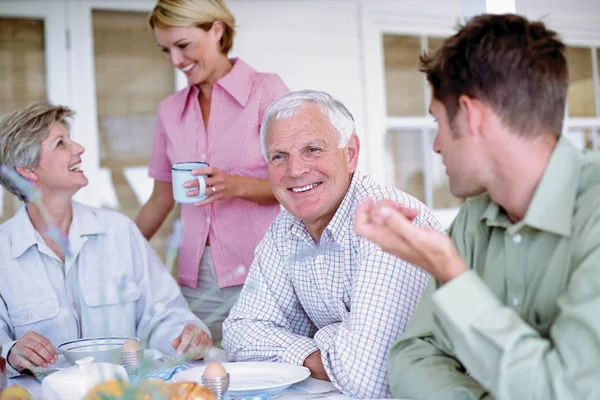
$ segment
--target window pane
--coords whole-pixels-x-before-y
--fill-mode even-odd
[[[433,150],[430,165],[431,166],[430,170],[432,186],[433,206],[434,209],[440,209],[460,207],[465,200],[456,197],[450,192],[449,181],[446,173],[446,169],[443,163],[441,155],[437,154]],[[435,139],[435,132],[430,133],[430,142],[432,146]]]
[[[141,206],[124,175],[128,167],[147,167],[150,153],[156,116],[156,110],[161,100],[174,92],[174,69],[163,57],[147,24],[147,13],[98,10],[93,10],[92,16],[94,41],[95,70],[101,167],[108,168],[120,206],[119,210],[132,218],[136,216]],[[175,213],[171,213],[151,243],[164,260],[164,248]],[[138,178],[134,184],[152,184],[151,180]]]
[[[401,131],[391,130],[387,132],[386,143],[391,154],[393,162],[394,180],[394,186],[403,191],[410,194],[425,203],[424,180],[424,162],[423,158],[421,132],[420,130],[415,130]]]
[[[384,35],[383,39],[384,47],[384,57],[387,107],[387,116],[421,116],[426,114],[425,99],[424,94],[425,82],[423,74],[419,72],[419,56],[421,52],[420,38],[412,36]]]
[[[591,150],[600,150],[600,138],[599,131],[595,129],[583,129],[583,134],[585,139],[584,146],[586,149]]]
[[[593,78],[591,52],[590,48],[586,47],[568,47],[566,52],[570,76],[569,83],[568,100],[569,116],[576,117],[595,116]]]
[[[436,51],[441,47],[443,43],[447,38],[445,37],[429,37],[428,40],[428,51],[431,53]]]
[[[596,56],[597,64],[597,68],[598,74],[600,75],[600,48],[597,48],[596,51],[597,55]],[[599,95],[598,99],[600,99],[600,77],[599,75],[597,80],[598,84],[598,85],[596,89],[596,93],[598,93]],[[597,110],[600,110],[600,104],[597,104],[596,107]],[[599,112],[596,116],[600,117],[600,113]]]
[[[596,129],[594,130],[590,130],[590,142],[588,148],[596,151],[600,151],[600,129]]]
[[[44,32],[44,24],[42,20],[7,18],[1,17],[0,22],[0,118],[17,109],[22,108],[35,101],[44,100],[46,96]],[[0,195],[3,197],[0,223],[12,216],[21,204],[17,198],[1,189]]]

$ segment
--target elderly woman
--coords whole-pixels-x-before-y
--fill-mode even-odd
[[[45,367],[57,360],[56,346],[61,342],[83,337],[120,336],[138,336],[145,347],[157,349],[166,354],[184,353],[193,358],[200,358],[204,348],[212,345],[208,329],[190,310],[177,285],[131,219],[113,211],[93,208],[72,201],[73,195],[88,182],[81,165],[84,148],[70,138],[67,118],[74,114],[69,108],[38,103],[7,116],[0,124],[0,164],[4,167],[0,175],[0,185],[25,202],[13,217],[0,226],[0,344],[12,374],[37,366]],[[26,186],[32,187],[29,193],[23,193]]]

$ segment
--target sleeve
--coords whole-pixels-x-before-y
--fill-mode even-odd
[[[141,295],[137,303],[136,317],[137,323],[136,332],[144,344],[144,347],[156,349],[167,355],[175,355],[175,350],[170,343],[181,333],[186,324],[194,324],[210,334],[209,330],[205,324],[192,313],[176,282],[164,266],[155,252],[141,234],[135,225],[131,221],[130,226],[130,233],[133,237],[131,241],[135,247],[136,257],[135,269],[137,282],[140,288]]]
[[[408,322],[416,307],[428,280],[428,275],[419,268],[383,251],[378,245],[365,239],[360,239],[357,259],[358,265],[353,281],[352,307],[343,322],[331,325],[319,330],[315,336],[315,341],[321,350],[322,360],[326,370],[334,385],[351,397],[370,398],[381,398],[389,396],[387,369],[382,367],[386,362],[388,352],[393,342],[405,329]]]
[[[267,108],[274,102],[282,96],[286,94],[290,91],[288,88],[279,76],[275,74],[267,74],[268,78],[264,82],[260,105],[259,110],[259,120],[262,124],[264,114]]]
[[[597,312],[600,307],[600,217],[596,217],[582,233],[572,238],[576,245],[574,255],[576,268],[571,277],[566,290],[557,300],[560,311],[550,329],[549,337],[543,337],[520,318],[516,312],[499,301],[480,278],[473,272],[466,273],[445,285],[433,296],[434,311],[462,363],[495,397],[503,399],[591,399],[600,397],[600,319]]]
[[[485,388],[467,374],[465,369],[455,356],[451,343],[446,340],[446,335],[442,332],[443,327],[438,324],[434,315],[433,296],[439,286],[436,280],[432,278],[405,332],[393,346],[389,356],[389,377],[391,390],[394,397],[403,397],[433,400],[444,400],[449,399],[472,400],[490,398]],[[466,249],[470,246],[466,237],[462,234],[466,225],[471,222],[466,214],[467,208],[463,208],[450,228],[449,233],[461,255],[467,253]]]
[[[2,347],[1,356],[7,360],[6,365],[6,370],[8,378],[13,377],[20,375],[20,373],[13,368],[8,362],[8,354],[14,345],[17,341],[14,338],[14,334],[8,321],[10,320],[8,315],[8,311],[4,299],[0,296],[0,344]]]
[[[433,400],[458,399],[463,400],[474,400],[485,398],[487,391],[476,381],[467,374],[463,366],[453,355],[449,343],[437,339],[441,336],[433,334],[441,328],[436,325],[433,313],[432,296],[437,288],[437,282],[432,278],[406,331],[402,336],[399,341],[394,344],[389,354],[389,375],[391,391],[394,397],[403,397]]]
[[[275,247],[271,231],[269,231],[257,247],[254,260],[239,299],[230,312],[223,326],[223,346],[232,361],[262,361],[285,362],[301,365],[309,355],[319,350],[312,337],[316,330],[300,303],[284,268],[282,260]]]
[[[149,162],[149,168],[148,173],[150,177],[157,181],[164,182],[171,182],[172,179],[171,174],[171,163],[167,156],[167,133],[162,118],[163,111],[162,110],[163,104],[161,103],[157,112],[157,116],[154,135]]]

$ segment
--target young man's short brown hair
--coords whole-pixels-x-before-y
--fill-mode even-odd
[[[541,22],[532,22],[523,17],[512,14],[499,15],[485,14],[473,18],[454,35],[446,40],[436,53],[421,55],[421,71],[426,73],[427,78],[433,89],[433,97],[444,104],[450,120],[454,119],[459,107],[458,98],[463,95],[478,99],[488,104],[498,113],[508,127],[523,136],[532,136],[543,130],[550,131],[559,136],[562,130],[568,85],[568,70],[565,54],[565,47],[555,31],[550,30]]]

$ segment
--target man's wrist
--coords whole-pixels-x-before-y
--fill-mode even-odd
[[[442,285],[446,283],[468,271],[467,267],[463,260],[457,255],[452,257],[444,268],[440,269],[440,271],[435,278],[439,281]]]

